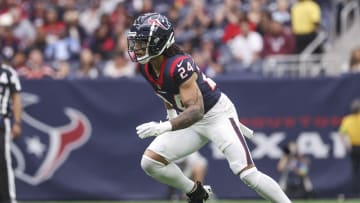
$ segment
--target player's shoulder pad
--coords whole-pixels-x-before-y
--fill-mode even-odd
[[[193,73],[194,72],[198,72],[198,68],[191,56],[187,55],[182,55],[176,58],[175,58],[171,65],[170,74],[171,78],[174,80],[185,80],[190,77]]]
[[[1,69],[2,68],[8,72],[9,72],[9,74],[17,75],[16,74],[16,73],[15,69],[11,66],[7,64],[2,63],[1,65]]]

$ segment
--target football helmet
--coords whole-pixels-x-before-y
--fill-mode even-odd
[[[149,62],[149,60],[163,53],[165,49],[170,47],[175,41],[174,36],[174,31],[173,27],[168,18],[158,13],[147,13],[137,17],[131,27],[127,35],[128,43],[128,52],[130,57],[132,61],[141,63],[142,64]]]

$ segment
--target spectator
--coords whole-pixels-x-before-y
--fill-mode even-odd
[[[78,20],[79,16],[79,15],[78,11],[72,10],[68,11],[66,11],[64,15],[64,19],[66,30],[67,36],[72,39],[78,41],[76,42],[80,45],[83,45],[87,37],[85,30],[82,26],[81,27]]]
[[[26,56],[25,52],[21,51],[19,51],[15,53],[13,59],[12,57],[11,63],[12,67],[16,70],[26,65],[27,56]]]
[[[258,26],[261,20],[262,14],[264,11],[264,6],[265,6],[263,1],[259,0],[250,0],[249,3],[248,7],[246,11],[246,16],[248,21],[252,24],[254,24]]]
[[[138,14],[141,14],[154,11],[153,5],[153,1],[151,0],[141,0],[141,2],[140,6],[137,6],[137,10]]]
[[[307,39],[302,32],[315,31],[321,19],[319,12],[312,12],[316,10],[317,4],[309,0],[300,0],[290,9],[295,0],[209,0],[192,1],[184,0],[167,1],[139,0],[130,1],[118,0],[37,0],[33,1],[27,0],[20,1],[6,0],[0,2],[0,16],[5,16],[5,21],[8,25],[2,33],[15,36],[12,40],[0,36],[0,54],[2,58],[11,61],[17,51],[24,51],[28,54],[31,49],[39,49],[44,53],[47,46],[48,50],[45,60],[56,67],[56,62],[64,60],[55,59],[54,55],[63,55],[58,53],[65,53],[64,51],[58,52],[53,48],[64,43],[54,44],[62,37],[64,29],[67,36],[78,41],[81,47],[91,48],[94,54],[95,62],[100,68],[112,55],[113,50],[126,51],[124,36],[135,16],[141,13],[151,11],[159,11],[167,14],[175,27],[177,42],[189,50],[201,51],[194,56],[202,55],[202,40],[214,41],[215,50],[221,55],[210,54],[216,58],[210,60],[216,63],[208,63],[208,58],[204,59],[204,67],[209,67],[213,73],[207,72],[211,75],[216,75],[220,73],[222,68],[217,65],[218,61],[225,68],[227,60],[234,67],[232,61],[227,59],[232,58],[226,44],[237,36],[242,34],[239,21],[247,20],[251,31],[255,31],[263,37],[270,32],[271,17],[286,26],[292,23],[292,29],[299,31],[295,41],[301,45]],[[252,67],[258,70],[261,65],[259,56]],[[326,7],[326,0],[316,0],[318,4]],[[307,45],[295,46],[297,53]],[[301,11],[309,11],[309,15],[295,14]],[[289,18],[297,17],[289,24]],[[74,63],[70,61],[72,69]],[[304,21],[306,26],[301,26]],[[216,64],[216,70],[212,69]],[[232,70],[232,66],[226,69]],[[52,52],[49,57],[48,52]],[[79,56],[77,52],[75,58]]]
[[[314,196],[313,187],[309,175],[309,169],[310,161],[298,151],[298,147],[296,141],[290,141],[287,146],[283,147],[283,155],[278,163],[278,170],[281,174],[280,181],[279,179],[279,184],[281,187],[290,198],[309,198]]]
[[[185,41],[184,43],[183,41],[181,48],[188,53],[192,53],[194,50],[195,49],[192,44],[191,41]]]
[[[102,14],[100,18],[100,25],[107,25],[112,33],[113,30],[113,25],[111,20],[111,16],[108,14]]]
[[[276,3],[276,7],[274,11],[272,11],[272,19],[279,22],[283,24],[283,25],[290,26],[291,22],[291,16],[289,10],[289,4],[290,4],[289,0],[277,0]]]
[[[77,78],[82,78],[95,79],[99,77],[99,72],[98,68],[95,64],[94,57],[92,51],[89,49],[84,49],[81,51],[80,58],[80,66],[78,70],[76,71],[75,76]]]
[[[124,3],[125,2],[119,2],[117,5],[115,10],[111,13],[110,18],[111,25],[114,29],[114,33],[117,35],[123,33],[124,33],[128,26],[128,18],[129,20],[128,12]]]
[[[18,49],[19,39],[16,38],[13,33],[13,28],[14,20],[12,16],[9,12],[0,15],[0,58],[5,61],[9,62],[14,55],[15,53]]]
[[[181,33],[177,33],[177,39],[182,42],[185,41],[192,41],[193,46],[195,47],[199,47],[199,43],[201,40],[202,35],[204,34],[206,30],[210,25],[212,21],[211,19],[205,3],[205,0],[199,0],[195,1],[190,1],[190,6],[187,11],[185,17],[182,21],[179,22],[177,31]],[[182,37],[182,36],[186,36],[187,37]],[[183,32],[180,31],[182,30]]]
[[[347,74],[360,73],[360,47],[357,47],[352,49],[349,60],[345,62],[341,65],[341,70],[343,74]]]
[[[19,76],[23,78],[30,79],[35,79],[52,78],[54,74],[54,70],[48,65],[44,62],[43,55],[41,51],[37,49],[34,49],[30,51],[28,61],[27,59],[26,65],[18,69]]]
[[[103,70],[103,76],[111,78],[115,78],[126,77],[130,78],[134,76],[135,74],[135,64],[130,61],[125,53],[121,51],[117,51],[112,58],[112,59],[107,62]]]
[[[265,58],[272,55],[287,54],[292,54],[294,51],[295,46],[295,42],[292,34],[290,30],[284,27],[281,23],[274,20],[270,22],[270,28],[269,33],[265,34],[263,44],[264,42],[264,47],[262,53],[262,57]]]
[[[2,14],[6,13],[10,10],[11,6],[11,2],[5,0],[1,0],[3,1],[0,1],[0,14]]]
[[[36,27],[36,37],[33,44],[27,49],[25,50],[30,50],[37,49],[44,53],[47,46],[46,38],[46,34],[43,28],[41,27]]]
[[[60,61],[59,63],[58,61],[56,68],[55,66],[56,70],[56,71],[54,75],[54,78],[57,79],[61,80],[62,79],[72,79],[72,75],[70,74],[71,72],[70,64],[66,61]]]
[[[13,31],[15,37],[21,41],[19,41],[21,49],[24,49],[30,47],[33,43],[36,37],[36,31],[34,26],[29,20],[26,16],[22,16],[21,11],[19,8],[15,8],[10,11],[14,20]]]
[[[241,13],[241,6],[242,4],[240,0],[224,0],[224,2],[218,5],[214,14],[213,20],[215,25],[220,27],[224,27],[227,23],[229,23],[237,25],[237,23],[239,20],[239,14],[237,13]]]
[[[232,39],[238,35],[241,34],[241,30],[239,24],[239,22],[244,21],[246,17],[245,14],[238,10],[234,9],[233,9],[229,11],[227,24],[225,25],[223,34],[222,38],[222,42],[225,43]],[[255,30],[256,29],[256,25],[254,25],[250,24],[251,30]]]
[[[255,31],[251,31],[249,25],[246,21],[240,22],[240,26],[242,33],[238,35],[232,40],[227,43],[228,46],[233,57],[234,63],[228,64],[228,71],[229,73],[242,71],[259,72],[261,67],[259,63],[260,63],[260,55],[263,48],[263,43],[261,35]]]
[[[339,132],[341,139],[349,154],[351,160],[352,170],[352,194],[354,198],[360,198],[360,98],[356,98],[351,102],[350,109],[351,113],[345,116],[342,121],[339,128]]]
[[[55,7],[59,15],[59,18],[62,19],[66,18],[65,16],[68,11],[76,11],[74,12],[80,11],[86,6],[89,1],[87,0],[64,0],[66,1],[60,0],[50,0],[54,2],[51,2],[50,5]]]
[[[124,3],[124,0],[101,0],[100,3],[100,9],[102,12],[103,13],[110,14],[114,12],[114,10],[116,10],[118,5]]]
[[[296,42],[296,48],[295,52],[299,54],[316,38],[317,34],[317,30],[321,20],[321,13],[320,8],[317,3],[312,0],[298,0],[291,9],[292,26],[292,30],[295,36]],[[319,47],[315,52],[318,53],[321,51]]]
[[[258,23],[256,25],[256,31],[262,36],[263,36],[268,33],[269,33],[271,20],[272,20],[271,13],[270,13],[266,11],[262,11],[260,14],[260,19]]]
[[[215,45],[213,41],[207,39],[203,39],[200,45],[200,49],[193,52],[193,56],[195,61],[202,72],[204,72],[207,76],[212,77],[222,74],[223,70],[223,67],[218,63],[219,53],[215,48]]]
[[[86,10],[81,13],[79,17],[79,21],[80,25],[84,28],[87,34],[87,35],[91,36],[98,27],[100,25],[101,11],[99,10],[100,4],[98,0],[92,0],[86,8]]]
[[[353,50],[351,54],[350,65],[350,72],[353,73],[359,73],[360,71],[360,48],[357,48]]]
[[[238,25],[239,21],[244,19],[245,17],[244,13],[241,10],[241,5],[242,5],[240,0],[226,0],[221,4],[217,5],[217,6],[213,15],[213,24],[215,28],[212,29],[219,30],[220,30],[221,36],[220,35],[220,40],[224,43],[236,36],[236,35],[240,33],[240,29]]]
[[[52,44],[58,41],[60,37],[60,36],[65,30],[65,24],[58,18],[58,14],[54,8],[51,8],[46,11],[46,14],[45,23],[42,27],[42,28],[46,34],[46,40],[47,44]]]
[[[167,16],[168,14],[170,20],[172,21],[175,27],[173,28],[178,29],[178,25],[181,20],[180,11],[180,9],[174,5],[171,5],[167,13]]]
[[[127,52],[128,48],[127,47],[127,37],[125,32],[121,33],[116,36],[116,43],[114,49],[115,50],[121,51],[123,52]]]
[[[115,46],[115,42],[113,38],[111,33],[110,26],[106,24],[101,24],[96,30],[90,42],[90,48],[93,53],[94,53],[95,61],[97,62],[102,60],[106,60],[110,59],[113,50]]]
[[[29,5],[31,6],[30,14],[29,12],[31,22],[33,23],[35,27],[40,27],[44,25],[45,24],[46,12],[46,6],[45,1],[36,1],[32,3],[34,4]]]
[[[73,60],[77,59],[80,51],[80,46],[79,41],[73,38],[67,34],[66,30],[62,30],[64,31],[59,35],[59,39],[55,42],[50,44],[46,47],[45,52],[46,59],[50,60],[56,63],[57,62],[62,61]]]

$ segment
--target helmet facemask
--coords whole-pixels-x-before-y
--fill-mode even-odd
[[[150,58],[149,57],[148,41],[146,38],[136,37],[130,37],[129,35],[128,40],[128,53],[130,57],[133,62],[138,62],[142,64],[144,64],[148,62]],[[139,54],[140,51],[145,54],[139,55]]]
[[[142,64],[149,62],[149,60],[155,57],[160,55],[175,42],[173,32],[172,32],[169,37],[168,39],[157,37],[150,36],[146,37],[131,37],[131,34],[127,34],[129,35],[128,40],[128,51],[129,55],[133,62],[138,62]],[[144,51],[144,55],[140,56],[136,54],[139,50],[143,50]]]

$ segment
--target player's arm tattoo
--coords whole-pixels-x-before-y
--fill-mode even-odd
[[[175,130],[186,128],[192,125],[203,118],[204,114],[204,108],[202,95],[196,83],[196,76],[194,76],[194,77],[190,79],[191,80],[186,82],[189,83],[185,85],[182,90],[182,100],[184,107],[185,105],[185,110],[177,117],[171,120],[172,125],[172,129]]]

